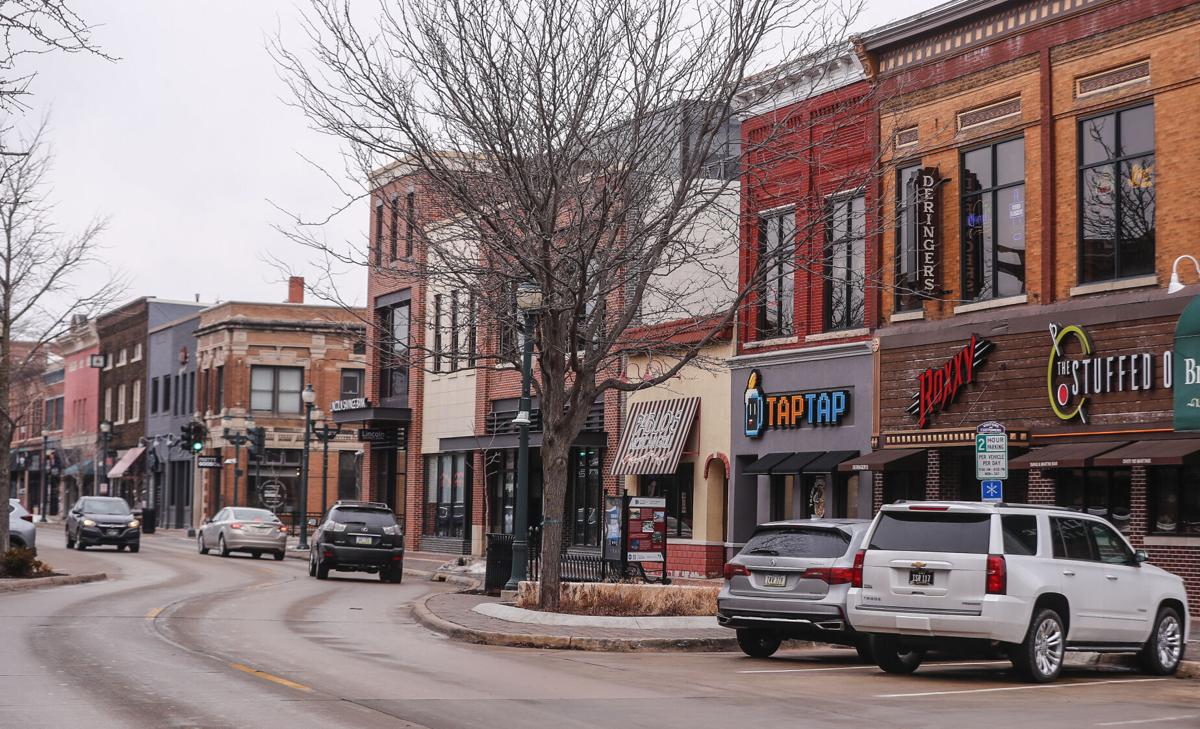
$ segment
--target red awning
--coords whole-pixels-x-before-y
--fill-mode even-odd
[[[1123,466],[1140,465],[1163,466],[1193,465],[1200,462],[1200,439],[1151,440],[1135,442],[1127,446],[1109,452],[1095,459],[1095,466]]]
[[[125,473],[137,460],[146,449],[140,446],[128,449],[110,470],[107,475],[109,479],[121,478]]]
[[[697,397],[665,400],[636,402],[631,404],[614,460],[612,471],[613,475],[662,475],[675,474],[701,400]]]
[[[1096,457],[1127,445],[1128,441],[1096,441],[1077,443],[1060,443],[1036,449],[1010,460],[1009,470],[1049,469],[1060,468],[1082,468],[1091,465]]]

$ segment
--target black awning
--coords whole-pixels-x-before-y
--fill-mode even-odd
[[[463,436],[439,438],[439,452],[515,449],[519,447],[519,433],[505,433],[495,435]],[[591,448],[605,448],[608,444],[608,434],[604,431],[582,431],[572,443],[572,447]],[[531,448],[541,448],[543,441],[543,433],[539,431],[529,433],[529,443]]]
[[[743,473],[749,475],[765,475],[771,473],[771,468],[794,454],[786,453],[770,453],[761,457],[745,469]]]
[[[372,406],[364,408],[332,412],[332,421],[337,424],[349,424],[356,423],[367,424],[410,423],[412,419],[412,412],[410,408]]]
[[[1009,470],[1080,468],[1092,465],[1092,461],[1098,456],[1128,445],[1129,441],[1092,441],[1075,443],[1059,443],[1035,449],[1009,461]]]
[[[824,455],[824,452],[799,452],[790,454],[790,455],[771,469],[771,474],[798,474],[805,470],[808,464]]]
[[[844,472],[910,470],[924,470],[926,458],[926,449],[918,449],[886,449],[876,450],[861,456],[842,463],[838,466],[838,470]]]
[[[808,473],[831,473],[835,472],[840,464],[849,459],[859,455],[859,451],[828,451],[809,463],[804,467],[803,472]]]

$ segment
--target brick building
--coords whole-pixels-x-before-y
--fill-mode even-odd
[[[56,455],[61,470],[60,495],[63,505],[70,506],[80,495],[96,493],[100,464],[98,430],[100,415],[100,373],[103,362],[100,353],[96,322],[80,314],[72,318],[70,329],[55,342],[64,365],[63,399],[64,407],[61,448]]]
[[[32,354],[33,344],[25,342],[13,342],[11,346],[12,360],[27,363],[13,373],[8,413],[17,420],[12,436],[10,450],[10,474],[11,496],[20,500],[27,509],[41,513],[57,513],[58,507],[54,488],[57,464],[55,453],[61,446],[64,371],[61,358],[49,347]],[[43,490],[43,482],[50,483],[50,489]]]
[[[839,463],[870,449],[874,395],[874,364],[870,332],[878,317],[876,266],[874,147],[875,102],[873,91],[851,46],[832,47],[825,56],[787,73],[785,88],[769,87],[742,124],[745,157],[742,186],[741,284],[753,290],[739,318],[735,356],[730,359],[732,472],[728,497],[728,547],[735,553],[758,523],[779,519],[869,515],[869,484],[837,469]]]
[[[1004,499],[1066,505],[1106,516],[1155,562],[1184,576],[1192,599],[1200,598],[1200,504],[1195,494],[1200,443],[1189,420],[1191,331],[1195,323],[1187,308],[1198,289],[1166,290],[1178,255],[1195,252],[1188,221],[1197,143],[1189,118],[1200,96],[1196,66],[1189,62],[1200,36],[1200,4],[1170,0],[1026,0],[947,4],[859,37],[859,53],[882,98],[878,130],[885,162],[882,179],[880,248],[885,284],[879,340],[876,451],[843,467],[874,472],[873,503],[903,498],[980,498],[972,454],[976,425],[996,420],[1007,426],[1011,459]]]
[[[200,311],[196,337],[195,413],[208,429],[207,447],[200,455],[216,457],[217,468],[198,468],[192,517],[195,524],[230,504],[268,508],[285,517],[298,510],[304,442],[305,409],[301,393],[310,384],[316,392],[312,424],[317,427],[329,422],[333,402],[362,397],[365,374],[364,313],[360,310],[303,303],[303,280],[291,280],[287,303],[224,302]],[[337,498],[359,498],[359,434],[347,429],[329,443],[329,475],[322,503],[322,447],[314,437],[311,442],[305,513],[316,517]],[[265,452],[258,458],[227,440],[224,434],[245,434],[250,427],[266,428]],[[188,402],[192,390],[189,375]]]

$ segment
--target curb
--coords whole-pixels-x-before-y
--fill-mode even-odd
[[[70,575],[62,575],[43,578],[26,579],[13,582],[0,582],[0,593],[11,592],[17,592],[102,581],[107,579],[107,575],[103,573],[91,573],[93,574]]]
[[[1191,661],[1185,660],[1180,663],[1176,676],[1182,679],[1200,679],[1200,661]]]
[[[451,638],[470,643],[513,647],[618,652],[653,651],[725,651],[737,649],[736,638],[675,639],[659,638],[626,639],[618,638],[595,638],[583,636],[562,636],[519,634],[480,630],[466,627],[439,617],[429,609],[426,602],[440,593],[433,593],[420,599],[413,604],[413,614],[417,621],[427,628],[446,635]]]
[[[1075,667],[1088,667],[1113,666],[1139,669],[1140,665],[1135,655],[1123,654],[1080,653],[1073,655],[1077,658],[1064,665]],[[1200,661],[1182,660],[1174,677],[1182,679],[1200,679]]]

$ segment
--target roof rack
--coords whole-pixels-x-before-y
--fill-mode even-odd
[[[928,503],[937,504],[960,505],[982,507],[1003,507],[1022,508],[1052,511],[1063,511],[1073,513],[1081,513],[1067,506],[1055,505],[1015,503],[1001,501],[997,502],[966,501],[958,500],[938,500],[899,500],[882,505],[903,505]]]
[[[373,508],[391,510],[391,508],[388,504],[381,502],[376,502],[356,500],[339,500],[334,503],[334,507],[344,506],[351,507],[358,507]]]

